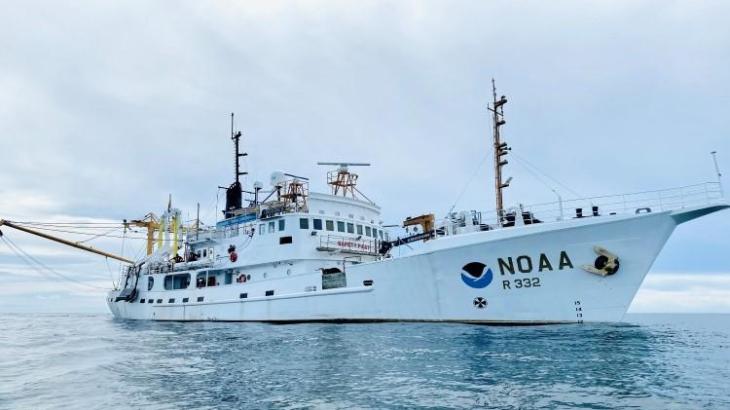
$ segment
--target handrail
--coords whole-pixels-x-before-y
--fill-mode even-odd
[[[522,205],[505,211],[528,212],[533,214],[535,218],[546,222],[571,217],[569,208],[582,209],[584,216],[592,216],[595,212],[600,215],[610,215],[632,213],[636,213],[637,209],[643,209],[648,208],[653,211],[664,211],[681,209],[693,206],[710,205],[725,200],[719,182],[704,182],[706,183],[694,184],[671,188],[636,192],[612,195],[605,195],[556,201],[539,203],[528,205]],[[494,221],[492,228],[500,228],[498,216],[495,210],[482,212],[484,221]],[[444,220],[448,226],[448,214]],[[566,215],[561,211],[565,208]]]

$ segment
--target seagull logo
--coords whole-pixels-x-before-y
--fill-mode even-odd
[[[478,262],[472,262],[463,266],[461,276],[462,281],[468,286],[478,289],[485,288],[492,282],[493,278],[492,270],[488,268],[485,264]]]

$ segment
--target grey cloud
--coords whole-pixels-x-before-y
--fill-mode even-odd
[[[325,191],[324,170],[314,165],[317,160],[369,160],[375,166],[361,171],[361,188],[384,208],[384,219],[392,224],[413,213],[448,211],[465,184],[469,187],[456,208],[492,208],[490,161],[468,180],[489,150],[490,126],[485,106],[490,98],[490,77],[496,77],[501,92],[508,95],[506,136],[514,151],[584,196],[684,185],[713,178],[708,152],[715,149],[730,170],[728,99],[730,92],[730,30],[725,20],[730,8],[722,3],[667,3],[624,1],[597,3],[426,2],[319,3],[180,3],[174,7],[155,2],[101,3],[26,2],[5,5],[0,21],[0,133],[0,198],[20,192],[24,198],[45,198],[42,208],[1,202],[0,212],[40,220],[52,214],[119,219],[137,217],[166,206],[168,192],[189,215],[200,201],[207,223],[214,223],[216,186],[230,183],[232,150],[228,135],[228,113],[235,110],[248,153],[249,184],[278,169],[311,176],[313,190]],[[720,214],[681,228],[657,262],[657,270],[727,270],[729,217]],[[513,159],[506,171],[516,178],[506,197],[511,204],[551,201],[555,196]]]

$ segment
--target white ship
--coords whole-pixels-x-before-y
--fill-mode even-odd
[[[413,234],[395,239],[380,220],[380,207],[363,195],[357,187],[358,177],[350,167],[367,164],[327,163],[337,168],[326,174],[331,193],[309,193],[308,179],[280,172],[272,173],[269,190],[257,182],[249,192],[241,186],[238,160],[240,133],[231,133],[236,147],[236,180],[227,190],[224,218],[213,228],[183,227],[179,210],[169,207],[161,217],[129,222],[149,229],[148,256],[129,265],[118,288],[108,292],[107,305],[117,318],[171,321],[249,321],[282,322],[330,321],[427,321],[496,324],[530,324],[621,321],[657,255],[677,225],[726,208],[718,173],[718,181],[667,190],[511,208],[502,207],[502,191],[510,182],[502,182],[502,170],[509,147],[499,138],[506,98],[495,98],[493,104],[496,211],[489,214],[474,211],[450,213],[439,219],[429,214],[406,219],[403,223]]]

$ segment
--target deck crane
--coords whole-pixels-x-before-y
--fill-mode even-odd
[[[152,254],[154,250],[154,233],[160,230],[160,222],[158,217],[153,213],[149,213],[142,219],[127,221],[126,218],[123,222],[124,227],[128,229],[132,226],[141,227],[147,229],[147,240],[146,251],[148,256]],[[159,233],[162,235],[162,232]]]
[[[5,226],[46,239],[79,249],[83,250],[113,259],[129,264],[133,265],[134,261],[128,259],[123,257],[80,244],[79,242],[74,242],[44,233],[18,225],[10,221],[0,219],[0,227]],[[2,236],[2,232],[0,232],[0,236]]]

